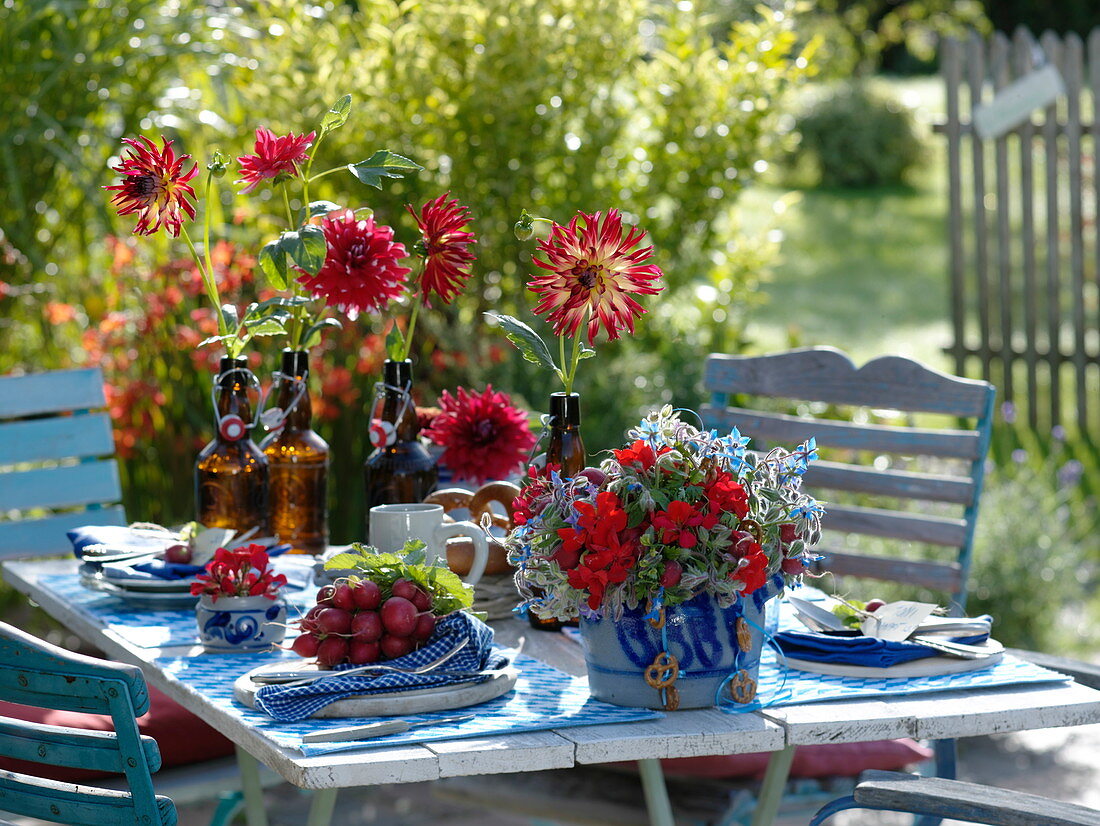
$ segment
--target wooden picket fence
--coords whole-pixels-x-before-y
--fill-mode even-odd
[[[998,386],[1000,399],[1011,402],[1033,428],[1076,424],[1084,435],[1100,420],[1100,246],[1097,242],[1096,217],[1100,210],[1100,189],[1096,186],[1095,157],[1100,144],[1100,118],[1095,117],[1100,80],[1100,29],[1092,31],[1086,43],[1074,33],[1062,38],[1048,31],[1037,40],[1022,28],[1010,39],[1001,33],[986,41],[976,35],[965,41],[949,40],[942,45],[941,61],[947,96],[947,120],[936,129],[947,138],[949,173],[950,255],[953,344],[948,349],[961,376],[975,371]],[[973,128],[973,105],[992,100],[998,91],[1047,62],[1054,63],[1063,78],[1065,95],[1001,136],[983,141]]]

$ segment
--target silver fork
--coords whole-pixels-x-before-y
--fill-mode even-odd
[[[458,654],[469,643],[469,637],[462,640],[454,647],[435,660],[412,669],[402,668],[380,664],[369,664],[349,669],[334,671],[328,671],[312,676],[286,681],[282,679],[286,672],[275,672],[264,675],[257,675],[252,678],[254,682],[266,684],[279,684],[285,687],[293,687],[309,685],[331,677],[346,676],[369,672],[392,672],[415,675],[422,674],[433,670]]]

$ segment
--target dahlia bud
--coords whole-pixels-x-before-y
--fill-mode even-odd
[[[521,241],[529,241],[534,235],[533,217],[525,209],[521,211],[521,216],[514,226],[514,232],[517,239]]]
[[[212,155],[206,167],[208,171],[214,178],[219,179],[223,177],[228,170],[229,164],[229,158],[219,151],[215,150]]]

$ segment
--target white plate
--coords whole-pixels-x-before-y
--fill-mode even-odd
[[[108,580],[99,580],[96,589],[121,599],[132,607],[145,610],[175,610],[193,608],[197,603],[200,597],[192,595],[188,592],[158,592],[136,591],[118,587]]]
[[[828,675],[864,678],[903,678],[963,673],[988,667],[1000,661],[1003,656],[1003,645],[991,639],[979,647],[987,648],[992,656],[979,659],[965,659],[943,656],[936,656],[907,662],[888,667],[862,666],[837,663],[823,663],[786,657],[784,661],[789,668],[797,670]]]
[[[168,580],[162,579],[116,578],[104,576],[105,581],[124,591],[152,593],[164,593],[168,594],[190,592],[191,583],[197,580],[193,578]]]
[[[349,697],[330,704],[311,716],[317,718],[370,717],[396,716],[467,707],[491,700],[512,690],[519,673],[513,664],[491,673],[489,678],[481,682],[469,682],[437,687]],[[295,664],[284,661],[265,665],[250,671],[238,678],[234,685],[234,695],[237,701],[254,709],[255,694],[259,686],[250,679],[253,673],[273,670],[282,671],[292,670]],[[301,664],[303,677],[308,676],[310,670],[318,670],[314,663],[303,660]]]

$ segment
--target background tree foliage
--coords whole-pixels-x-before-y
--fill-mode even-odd
[[[421,321],[417,374],[424,402],[457,383],[495,383],[539,411],[552,387],[551,376],[535,374],[516,357],[489,357],[503,339],[487,329],[481,313],[489,308],[531,318],[526,288],[533,245],[519,243],[510,230],[522,208],[565,222],[574,212],[618,208],[649,231],[669,289],[649,306],[637,339],[599,346],[600,356],[580,371],[589,446],[593,452],[614,443],[642,409],[670,400],[695,406],[703,353],[738,347],[740,319],[771,256],[767,243],[742,237],[734,208],[738,194],[776,155],[784,140],[779,119],[786,93],[810,77],[815,44],[798,38],[791,9],[756,9],[727,28],[706,8],[628,0],[511,0],[326,3],[268,0],[209,9],[194,1],[173,7],[172,17],[154,3],[46,3],[38,13],[19,3],[0,20],[15,66],[2,82],[13,109],[64,115],[69,161],[57,164],[57,135],[43,121],[22,121],[23,144],[34,149],[7,188],[28,193],[0,206],[0,226],[28,263],[4,270],[12,304],[41,319],[47,298],[72,308],[72,318],[39,325],[54,354],[44,359],[37,341],[4,353],[0,373],[22,366],[46,368],[81,359],[78,334],[103,322],[108,306],[124,319],[146,307],[152,286],[120,268],[109,274],[102,235],[126,236],[132,225],[110,217],[100,186],[110,181],[105,164],[123,134],[166,135],[201,163],[216,148],[234,156],[250,150],[253,129],[263,123],[279,133],[309,131],[328,105],[347,92],[356,98],[351,120],[320,147],[319,168],[358,161],[382,146],[413,158],[427,169],[417,177],[389,183],[380,194],[347,176],[329,176],[314,196],[371,207],[408,242],[415,226],[403,208],[448,191],[472,208],[480,256],[468,296]],[[127,363],[147,375],[112,375],[113,382],[151,381],[164,396],[155,420],[126,469],[128,511],[137,518],[181,519],[190,515],[190,478],[150,476],[149,460],[167,451],[189,456],[193,442],[174,431],[208,403],[172,379],[194,366],[185,343],[172,353],[160,337],[154,354]],[[358,465],[367,454],[363,409],[376,374],[364,372],[363,349],[377,350],[384,320],[363,319],[316,358],[347,368],[358,391],[339,420],[325,426],[335,450],[334,540],[352,539],[361,520]],[[264,215],[282,208],[264,197],[235,196],[227,187],[219,207],[232,239],[254,254],[272,233]],[[56,83],[42,90],[24,76],[46,55]],[[143,260],[171,260],[171,249],[155,241]],[[40,242],[43,222],[49,223],[50,243]],[[52,295],[35,292],[45,279]],[[30,172],[30,156],[44,171]],[[135,331],[134,350],[146,345]]]

